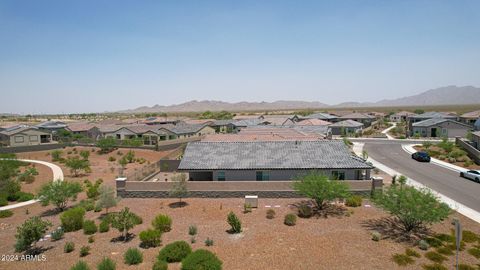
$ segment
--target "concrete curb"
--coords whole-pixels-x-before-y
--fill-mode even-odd
[[[455,165],[439,160],[435,158],[431,158],[431,163],[453,171],[456,172],[458,172],[467,171],[468,169]],[[409,145],[402,145],[402,149],[406,152],[410,154],[417,152],[413,147],[418,145],[420,144],[411,144]]]
[[[435,195],[443,202],[447,204],[450,208],[467,217],[479,223],[480,223],[480,213],[436,191],[408,177],[407,178],[407,184],[412,186],[418,189],[428,189]],[[367,161],[372,163],[372,165],[383,171],[391,176],[398,175],[402,175],[402,174],[375,160],[369,157]],[[363,149],[364,143],[354,143],[353,150],[359,156],[361,156]]]
[[[59,166],[52,163],[37,160],[21,159],[17,159],[17,160],[31,163],[35,163],[47,166],[48,167],[52,170],[53,176],[54,181],[63,181],[64,179],[64,175],[62,170]],[[0,211],[13,209],[33,204],[38,202],[38,200],[31,200],[23,202],[22,202],[5,206],[1,207],[0,206]]]

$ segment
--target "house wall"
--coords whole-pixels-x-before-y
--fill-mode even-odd
[[[348,127],[344,128],[338,127],[330,127],[331,133],[333,135],[345,135],[341,133],[344,131],[346,133],[356,133],[361,132],[362,128],[360,127]]]
[[[49,136],[49,141],[52,141],[52,136],[50,133],[46,133],[38,130],[25,130],[23,132],[9,136],[9,145],[13,147],[20,146],[38,145],[42,144],[40,136],[43,135]]]
[[[480,150],[480,136],[476,135],[477,134],[472,134],[472,139],[473,145],[476,149]]]
[[[412,131],[413,135],[418,134],[422,137],[431,137],[432,129],[437,129],[436,137],[447,137],[451,138],[456,137],[465,137],[470,128],[466,126],[451,122],[445,122],[437,125],[432,126],[428,127],[412,127]]]

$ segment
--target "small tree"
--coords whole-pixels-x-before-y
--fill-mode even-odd
[[[62,158],[63,151],[59,150],[53,150],[51,153],[52,161],[55,162],[60,161]]]
[[[19,252],[25,251],[30,249],[32,244],[34,244],[41,239],[48,229],[52,225],[49,221],[45,221],[36,216],[34,216],[25,221],[21,226],[17,227],[17,234],[15,235],[16,239],[15,250]]]
[[[116,143],[115,139],[111,137],[106,137],[108,138],[103,138],[97,141],[96,146],[100,148],[100,152],[103,153],[108,153],[114,150],[116,145]]]
[[[227,223],[231,226],[231,230],[229,230],[233,233],[241,233],[242,229],[241,230],[241,225],[242,227],[240,219],[232,212],[230,212],[227,217]]]
[[[328,202],[337,199],[342,198],[346,198],[350,196],[349,188],[346,184],[339,181],[332,181],[326,176],[314,171],[306,175],[301,176],[296,179],[293,184],[293,188],[298,194],[303,195],[314,200],[317,206],[320,210],[324,208]]]
[[[99,188],[101,185],[103,181],[102,179],[97,179],[93,184],[90,180],[85,180],[84,183],[85,184],[87,197],[93,199],[97,199],[99,195]]]
[[[398,183],[393,184],[386,190],[381,193],[376,194],[373,198],[375,204],[384,209],[397,218],[404,228],[406,233],[408,233],[426,224],[431,224],[439,222],[447,217],[450,213],[450,209],[447,204],[440,202],[436,196],[432,194],[430,190],[426,189],[417,190],[413,187],[407,186],[403,177],[400,177]]]
[[[80,159],[79,157],[71,157],[67,159],[66,158],[65,165],[69,168],[70,168],[71,173],[74,174],[75,177],[78,177],[79,173],[79,171],[84,170],[82,171],[87,171],[90,169],[90,165],[89,161],[84,159]]]
[[[133,163],[135,160],[135,152],[131,150],[127,152],[124,157],[128,163]]]
[[[90,151],[86,150],[82,150],[84,151],[80,151],[80,155],[84,160],[88,160],[90,155]]]
[[[180,203],[182,202],[182,198],[188,196],[187,179],[186,175],[183,172],[182,174],[176,175],[172,178],[173,182],[173,186],[169,192],[170,197],[174,197],[178,198]]]
[[[76,182],[72,182],[56,180],[42,186],[37,196],[43,206],[47,206],[51,203],[55,205],[62,212],[66,207],[69,200],[76,201],[77,195],[83,190],[80,184]]]
[[[130,208],[126,207],[124,209],[119,212],[112,215],[111,223],[113,228],[114,228],[118,229],[121,234],[124,241],[127,241],[128,231],[131,229],[135,226],[141,223],[141,218],[135,214],[131,212],[130,213]]]
[[[108,209],[117,205],[118,200],[115,196],[115,192],[113,188],[109,186],[103,185],[101,185],[99,190],[99,194],[98,199],[96,206],[101,208],[105,208],[106,212],[107,213],[108,213]]]

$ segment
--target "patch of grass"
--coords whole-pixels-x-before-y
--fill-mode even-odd
[[[421,256],[418,252],[412,249],[408,248],[407,248],[405,252],[405,253],[407,256],[420,258]]]
[[[437,248],[443,246],[443,241],[437,238],[433,237],[429,237],[424,240],[428,243],[429,246]]]
[[[425,270],[449,270],[446,267],[440,264],[434,264],[432,265],[422,265],[422,268]]]
[[[4,210],[0,211],[0,218],[4,218],[11,217],[13,214],[14,213],[10,210]]]
[[[462,241],[463,241],[467,243],[471,243],[476,242],[479,238],[479,236],[473,232],[468,230],[464,230],[463,232],[462,230]]]
[[[425,257],[432,261],[440,264],[444,262],[447,258],[441,254],[437,252],[433,251],[432,251],[425,253]]]
[[[470,248],[468,251],[469,254],[477,258],[478,259],[480,259],[480,248]]]
[[[434,236],[435,238],[440,240],[444,242],[450,242],[454,241],[454,237],[453,236],[448,234],[445,234],[441,233],[443,234],[437,234]]]
[[[454,254],[454,253],[450,248],[446,247],[440,247],[436,249],[437,252],[441,254],[449,256]]]
[[[403,254],[394,254],[392,257],[392,259],[397,265],[401,266],[405,266],[409,264],[413,264],[414,262],[414,258],[413,260],[410,256]]]
[[[480,268],[479,268],[472,266],[464,264],[459,264],[459,265],[458,269],[461,270],[476,270],[480,269]]]

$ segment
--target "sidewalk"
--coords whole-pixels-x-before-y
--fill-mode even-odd
[[[381,133],[386,135],[388,140],[394,139],[394,137],[388,134],[389,131],[396,127],[396,123],[392,123],[393,125],[391,127],[384,129]]]

